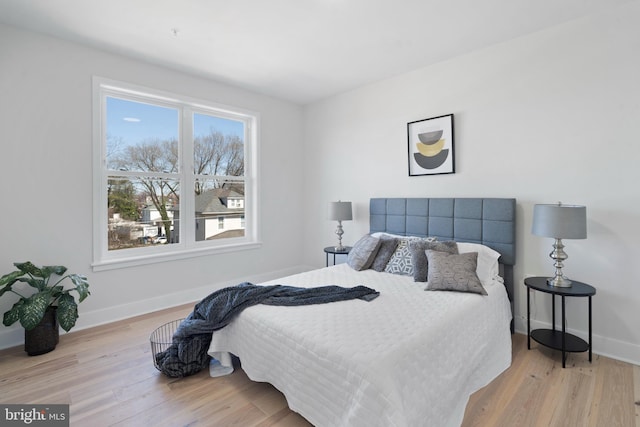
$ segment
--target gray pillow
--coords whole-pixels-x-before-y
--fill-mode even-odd
[[[428,264],[427,257],[425,251],[428,250],[432,250],[444,252],[451,254],[458,254],[457,242],[451,241],[438,242],[433,237],[429,238],[411,241],[409,244],[409,248],[411,253],[413,268],[413,277],[416,282],[427,282]]]
[[[377,253],[381,243],[380,239],[377,238],[370,235],[365,235],[354,244],[347,257],[347,264],[354,269],[358,271],[368,269],[372,263]]]
[[[428,281],[426,290],[439,290],[478,293],[486,296],[487,293],[476,274],[477,260],[478,252],[472,252],[461,254],[450,254],[443,252],[430,250],[426,250],[426,255],[429,263],[428,274]]]
[[[395,251],[399,243],[399,239],[390,236],[382,235],[380,238],[381,243],[378,251],[376,255],[370,268],[381,273],[385,268],[388,262]]]

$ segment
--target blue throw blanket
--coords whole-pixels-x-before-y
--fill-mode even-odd
[[[222,289],[211,294],[195,305],[193,312],[180,324],[173,337],[171,346],[165,351],[156,354],[155,358],[161,372],[171,377],[182,377],[194,374],[207,367],[209,363],[208,350],[213,332],[229,324],[234,317],[246,308],[258,304],[289,306],[320,304],[353,299],[374,300],[380,293],[364,286],[349,288],[337,286],[325,286],[313,288],[303,288],[281,285],[259,286],[246,282],[239,285]]]

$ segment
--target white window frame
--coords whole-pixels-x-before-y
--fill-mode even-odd
[[[94,76],[93,83],[93,271],[99,271],[235,251],[254,249],[261,246],[259,235],[258,158],[259,113],[131,84]],[[180,216],[179,220],[180,238],[178,243],[108,251],[107,179],[115,174],[107,169],[106,154],[106,98],[109,96],[150,103],[179,109],[182,115],[180,122],[187,122],[194,113],[209,114],[241,121],[245,124],[244,146],[245,228],[244,237],[196,241],[195,199],[193,190],[196,180],[193,165],[193,134],[190,126],[181,126],[180,131]],[[141,176],[173,177],[177,174],[166,174],[155,172],[119,172],[118,176]]]

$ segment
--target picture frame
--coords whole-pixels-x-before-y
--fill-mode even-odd
[[[446,174],[455,173],[454,119],[453,113],[407,123],[408,145],[408,168],[409,176],[416,176]]]

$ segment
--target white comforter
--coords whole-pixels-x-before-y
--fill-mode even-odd
[[[424,284],[413,283],[412,278],[369,270],[358,272],[343,264],[333,266],[268,282],[295,286],[310,287],[331,284],[345,286],[365,285],[379,291],[381,296],[370,302],[355,300],[310,306],[284,307],[257,305],[245,310],[225,328],[214,333],[209,352],[231,352],[240,358],[244,370],[252,380],[271,383],[285,395],[289,406],[316,426],[460,426],[469,396],[504,371],[511,364],[510,306],[503,286],[498,280],[486,287],[489,296],[462,293],[423,291]]]

